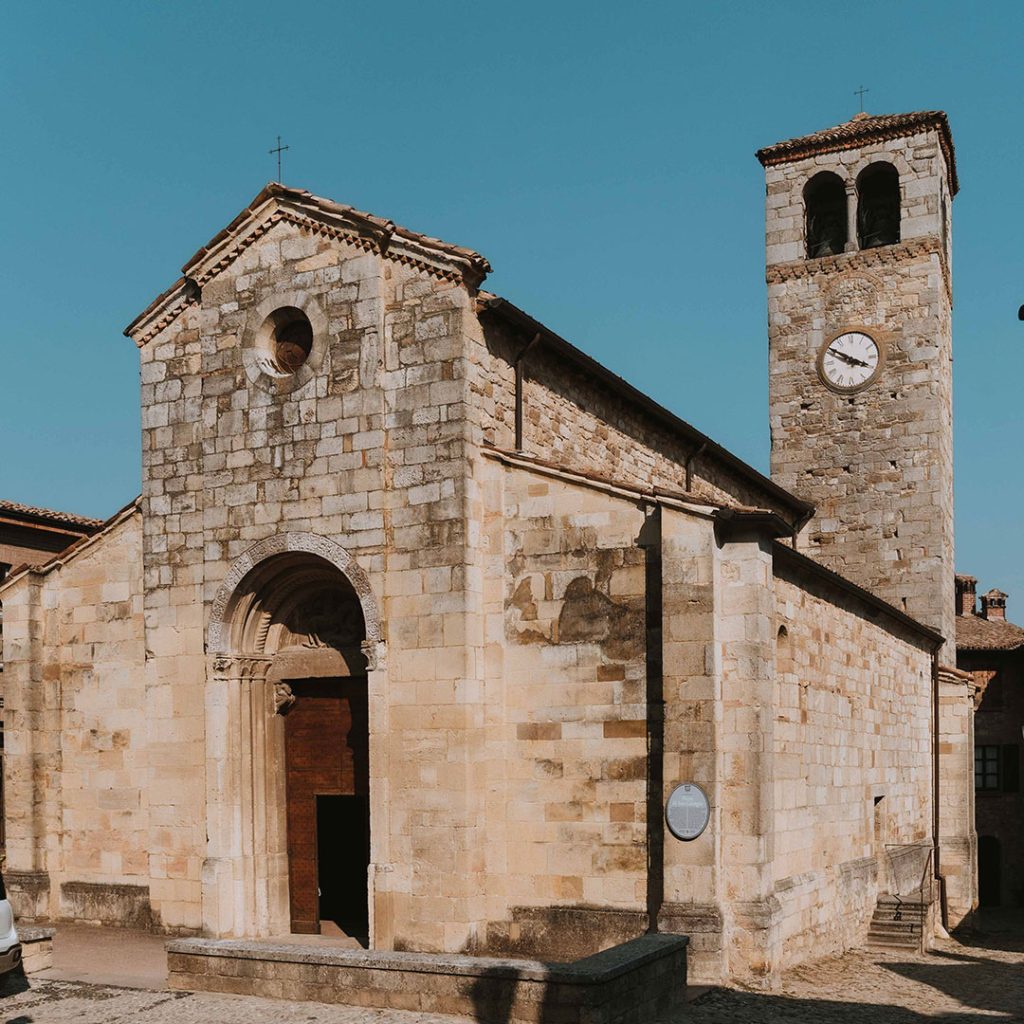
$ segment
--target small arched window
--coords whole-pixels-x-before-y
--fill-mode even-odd
[[[808,259],[843,253],[847,241],[847,206],[845,185],[839,176],[831,172],[821,172],[813,177],[804,188],[805,224]]]
[[[897,243],[900,239],[900,192],[898,171],[890,163],[875,163],[864,169],[857,178],[858,210],[857,222],[859,247],[865,249]]]

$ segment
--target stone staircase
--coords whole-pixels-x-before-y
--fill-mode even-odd
[[[868,933],[867,946],[878,949],[919,951],[922,947],[923,930],[927,923],[929,904],[918,891],[900,897],[884,894],[879,896]]]

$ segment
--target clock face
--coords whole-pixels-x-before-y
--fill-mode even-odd
[[[832,389],[843,392],[857,391],[868,386],[876,377],[881,368],[881,353],[877,342],[869,335],[860,331],[847,331],[836,336],[823,346],[818,355],[818,370],[823,381]]]

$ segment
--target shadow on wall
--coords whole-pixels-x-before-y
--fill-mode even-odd
[[[510,1024],[519,978],[510,975],[507,968],[494,968],[487,970],[474,981],[471,990],[474,1020],[480,1024]],[[564,1024],[566,1009],[564,1005],[556,1007],[553,986],[546,986],[539,1015],[535,1019],[538,1024]]]

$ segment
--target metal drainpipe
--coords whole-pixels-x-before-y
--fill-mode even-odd
[[[665,713],[663,655],[663,565],[662,508],[656,504],[646,515],[638,542],[645,552],[645,633],[647,761],[646,812],[647,880],[645,903],[648,933],[657,933],[665,893],[664,870],[665,823],[664,814],[664,785]]]
[[[541,339],[539,331],[519,352],[513,362],[515,373],[515,450],[520,453],[523,449],[523,360],[528,351]]]

